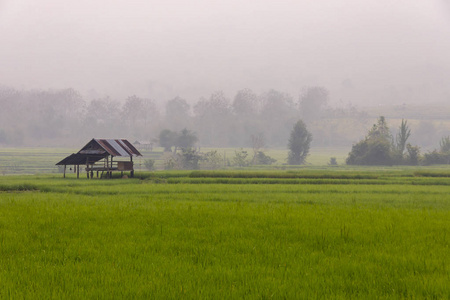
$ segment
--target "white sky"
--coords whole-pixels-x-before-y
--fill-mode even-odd
[[[334,102],[338,101],[368,104],[395,102],[450,101],[450,5],[445,0],[291,0],[225,0],[221,1],[193,0],[189,1],[173,0],[115,0],[75,1],[53,0],[0,0],[0,84],[21,88],[59,88],[72,87],[91,97],[93,89],[100,95],[108,94],[120,100],[132,94],[163,100],[179,95],[194,101],[216,90],[224,90],[231,98],[238,89],[250,88],[259,93],[273,88],[290,93],[296,98],[304,86],[319,85],[329,88]]]

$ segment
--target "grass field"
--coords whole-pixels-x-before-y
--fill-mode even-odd
[[[450,299],[450,169],[317,168],[313,169],[258,171],[185,171],[138,173],[136,179],[75,179],[72,173],[64,180],[61,175],[0,176],[0,299],[31,298],[35,299],[88,298],[112,299],[117,298],[189,298],[307,299],[311,298],[358,299],[375,298]]]
[[[0,148],[0,175],[27,174],[57,173],[62,171],[55,164],[70,154],[78,151],[80,149],[56,148]],[[336,157],[339,164],[344,164],[349,149],[343,148],[313,148],[308,159],[308,165],[323,166],[327,165],[331,157]],[[135,159],[135,168],[138,170],[145,170],[144,161],[147,159],[154,159],[158,169],[164,169],[163,148],[156,147],[153,151],[142,150],[143,157],[139,157]],[[286,162],[288,150],[284,149],[267,149],[265,153],[277,160],[275,167],[282,167]],[[201,148],[202,152],[217,150],[220,155],[225,158],[224,165],[227,165],[226,160],[232,160],[236,151],[241,149],[227,148],[216,149],[214,148]],[[244,149],[251,155],[252,149]]]

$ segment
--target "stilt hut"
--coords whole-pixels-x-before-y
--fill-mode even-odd
[[[77,174],[77,178],[79,178],[80,170],[80,166],[86,166],[85,170],[88,178],[93,178],[95,172],[97,177],[111,177],[113,172],[121,172],[122,176],[124,172],[130,172],[130,177],[134,177],[134,170],[133,157],[142,156],[140,152],[129,142],[125,139],[94,139],[89,142],[79,151],[70,155],[59,162],[56,165],[64,166],[64,178],[66,175],[66,170],[67,166],[73,166],[74,170]]]

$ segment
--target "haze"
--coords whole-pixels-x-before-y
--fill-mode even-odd
[[[450,16],[448,2],[434,0],[398,1],[380,0],[264,1],[199,1],[152,0],[148,1],[114,1],[0,0],[0,84],[25,89],[55,89],[72,87],[88,98],[107,94],[119,100],[134,94],[164,102],[178,95],[192,101],[219,89],[232,96],[238,89],[249,88],[259,93],[273,88],[297,96],[304,87],[321,85],[329,90],[331,103],[348,102],[364,105],[374,105],[386,103],[408,103],[447,102],[450,98]]]

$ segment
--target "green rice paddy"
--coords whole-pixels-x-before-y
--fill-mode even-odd
[[[60,299],[64,298],[127,299],[145,298],[152,299],[217,299],[308,299],[313,298],[356,299],[450,299],[450,170],[445,168],[425,169],[342,168],[242,171],[209,171],[137,172],[135,179],[76,179],[74,173],[63,179],[61,174],[43,175],[0,176],[0,299]]]

